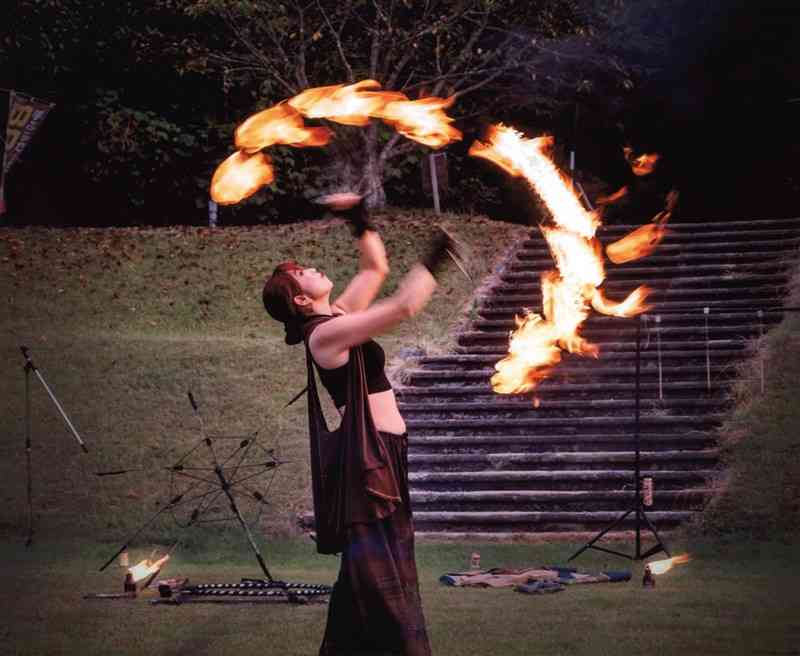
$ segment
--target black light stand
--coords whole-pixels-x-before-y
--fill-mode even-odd
[[[646,515],[642,498],[641,489],[640,434],[640,408],[641,394],[640,385],[641,315],[638,315],[636,324],[635,373],[635,410],[634,433],[635,459],[634,476],[635,496],[634,505],[627,510],[576,552],[569,558],[568,562],[576,558],[588,549],[594,549],[633,560],[643,560],[662,551],[670,558],[670,553],[660,537],[655,527]],[[635,514],[635,550],[633,555],[619,551],[596,545],[597,541],[622,523],[630,514]],[[653,533],[657,541],[655,545],[643,552],[641,546],[641,533],[643,524]]]
[[[24,366],[25,378],[25,440],[27,484],[28,520],[28,532],[26,540],[26,547],[31,546],[33,539],[33,526],[32,481],[31,454],[31,414],[30,391],[30,372],[34,373],[61,415],[69,430],[73,435],[84,452],[88,453],[87,447],[59,402],[31,358],[29,348],[23,345],[20,349],[26,362]]]

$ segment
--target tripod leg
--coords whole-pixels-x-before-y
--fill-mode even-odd
[[[644,520],[650,530],[654,535],[657,541],[657,544],[643,554],[639,555],[639,559],[644,559],[663,550],[668,557],[672,557],[666,546],[660,537],[654,525],[649,519],[643,509],[640,510],[642,519]]]
[[[25,440],[26,462],[27,484],[28,524],[28,531],[25,544],[26,547],[30,547],[33,541],[34,524],[32,495],[32,474],[31,451],[31,414],[30,391],[30,367],[26,365],[25,368]]]
[[[274,580],[266,566],[265,562],[255,542],[250,530],[240,512],[233,496],[229,491],[230,485],[224,476],[222,469],[218,464],[215,468],[215,472],[220,480],[222,488],[229,500],[231,508],[244,531],[261,569],[269,582],[273,582]]]
[[[576,558],[586,550],[593,547],[593,545],[605,535],[626,519],[629,514],[635,510],[633,509],[629,509],[594,537],[591,541],[587,543],[566,560],[569,562]]]

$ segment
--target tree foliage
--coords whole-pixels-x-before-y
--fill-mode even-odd
[[[198,42],[193,67],[222,75],[227,88],[251,95],[253,112],[311,87],[374,78],[386,89],[401,91],[411,98],[426,96],[454,96],[457,104],[449,111],[463,122],[479,117],[499,114],[504,103],[513,102],[545,107],[567,88],[571,95],[585,85],[587,68],[599,69],[596,44],[604,31],[592,26],[592,20],[600,14],[597,8],[579,0],[540,0],[524,3],[513,0],[406,1],[394,0],[288,0],[272,3],[243,0],[196,0],[188,10],[192,16],[214,16],[224,22],[234,39],[220,50]],[[338,134],[329,151],[336,166],[316,169],[311,193],[317,193],[319,185],[354,188],[371,195],[373,206],[385,201],[384,180],[405,175],[426,151],[378,124],[363,130],[334,126]],[[626,72],[620,67],[616,75],[623,78]]]
[[[22,162],[12,174],[21,185],[28,179],[31,196],[51,187],[59,198],[93,196],[99,205],[114,205],[115,222],[201,221],[212,170],[232,149],[233,128],[246,116],[310,87],[373,78],[387,89],[403,91],[412,99],[429,95],[456,96],[449,111],[465,134],[464,143],[448,147],[452,195],[463,196],[466,208],[492,192],[483,175],[466,157],[466,148],[487,121],[523,119],[523,127],[538,127],[575,99],[610,106],[631,94],[657,63],[651,55],[671,36],[658,19],[657,5],[686,5],[690,0],[532,0],[282,0],[8,0],[10,19],[0,26],[0,84],[56,102],[38,140],[48,148],[38,166],[45,169],[45,183]],[[271,148],[278,175],[269,190],[228,212],[266,217],[296,205],[296,198],[347,186],[370,194],[373,205],[381,205],[386,197],[411,203],[420,198],[420,163],[430,151],[398,135],[380,122],[363,129],[330,124],[337,136],[326,149]]]

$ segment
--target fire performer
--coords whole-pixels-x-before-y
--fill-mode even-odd
[[[396,292],[384,300],[373,302],[389,270],[382,239],[370,222],[360,197],[354,194],[327,195],[323,202],[349,219],[360,248],[360,271],[333,303],[330,299],[333,283],[319,270],[290,262],[279,265],[264,286],[263,299],[268,314],[285,325],[287,345],[306,341],[309,379],[308,400],[317,549],[321,553],[341,553],[341,567],[331,598],[326,629],[320,651],[321,656],[382,653],[421,656],[431,654],[420,600],[414,550],[414,534],[408,487],[406,426],[384,370],[385,352],[372,338],[388,331],[424,309],[436,287],[436,276],[456,247],[444,231],[432,243],[424,259],[407,273]],[[337,431],[328,431],[316,391],[312,362],[343,420]]]

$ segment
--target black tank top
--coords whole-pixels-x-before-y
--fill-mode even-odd
[[[387,391],[392,389],[391,384],[385,374],[385,353],[382,347],[371,339],[362,345],[364,358],[365,375],[369,394]],[[330,395],[336,407],[340,408],[346,404],[347,384],[348,380],[347,373],[349,361],[337,368],[327,369],[320,366],[314,360],[314,363],[323,385]],[[310,330],[306,335],[306,339],[310,338]]]

